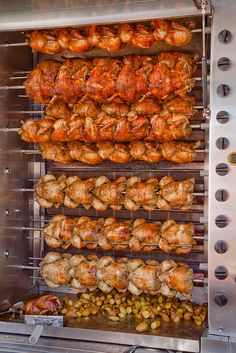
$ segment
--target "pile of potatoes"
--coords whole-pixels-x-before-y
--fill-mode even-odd
[[[69,295],[64,296],[63,306],[60,312],[68,318],[84,318],[95,315],[102,314],[112,321],[118,321],[126,319],[136,319],[137,324],[136,328],[137,332],[144,332],[151,328],[154,330],[161,326],[162,322],[172,322],[177,323],[181,320],[192,320],[197,326],[201,326],[205,320],[207,312],[207,304],[200,305],[194,304],[188,301],[182,301],[175,299],[166,298],[161,295],[151,296],[153,295],[146,295],[136,296],[129,293],[121,293],[114,290],[111,293],[105,294],[99,291],[91,293],[78,294],[76,298]]]

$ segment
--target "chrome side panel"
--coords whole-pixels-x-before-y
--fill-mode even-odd
[[[210,138],[209,185],[209,245],[208,249],[209,259],[208,273],[209,283],[209,331],[211,334],[236,336],[236,298],[235,294],[236,286],[235,280],[236,274],[236,263],[235,259],[236,247],[235,235],[236,223],[236,167],[228,163],[228,158],[231,153],[236,151],[236,79],[236,23],[235,19],[236,7],[236,0],[214,1],[214,11],[211,42],[212,42],[211,59],[211,80],[210,95],[211,99],[210,106],[211,111]],[[219,32],[225,29],[229,30],[233,36],[228,44],[219,42],[218,37]],[[230,59],[231,65],[229,69],[225,71],[220,70],[217,65],[217,61],[222,57],[226,57]],[[215,269],[219,266],[223,266],[226,268],[228,275],[226,279],[220,280],[215,277]],[[228,299],[226,306],[220,306],[215,303],[215,295],[220,292],[225,293]],[[230,116],[229,121],[223,125],[216,120],[216,116],[219,111],[227,111]],[[225,253],[217,253],[215,250],[215,243],[219,240],[227,241],[228,249]],[[221,97],[216,93],[217,87],[222,84],[229,85],[230,93],[227,97]],[[218,189],[225,189],[228,193],[228,199],[224,202],[216,201],[215,194]],[[226,163],[229,167],[229,171],[227,175],[221,176],[216,173],[216,166],[220,163]],[[228,225],[225,227],[218,227],[215,223],[215,218],[220,215],[225,215],[228,219]],[[219,149],[216,145],[216,140],[220,137],[226,137],[229,141],[229,146],[225,149]]]

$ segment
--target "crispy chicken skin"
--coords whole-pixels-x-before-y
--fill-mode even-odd
[[[48,103],[55,95],[67,103],[75,103],[80,97],[85,96],[99,103],[122,102],[133,103],[139,99],[150,98],[156,98],[160,100],[166,100],[175,97],[182,97],[191,90],[194,85],[195,81],[192,77],[196,68],[197,55],[192,55],[176,52],[163,52],[155,56],[129,56],[122,58],[108,58],[84,59],[76,58],[66,59],[63,63],[53,60],[46,60],[39,63],[36,68],[32,70],[24,84],[28,96],[40,103]]]
[[[50,288],[56,288],[62,285],[70,285],[78,292],[92,291],[98,288],[105,293],[108,293],[115,289],[121,292],[128,291],[135,295],[140,295],[141,293],[156,294],[161,293],[165,296],[172,298],[177,297],[181,299],[186,299],[190,297],[193,286],[193,273],[186,263],[177,263],[172,260],[166,260],[159,264],[156,260],[148,260],[145,262],[138,258],[131,259],[125,258],[116,258],[109,256],[103,256],[98,258],[94,253],[86,257],[81,254],[72,256],[69,254],[62,254],[54,252],[47,253],[40,265],[42,277]]]
[[[36,186],[35,193],[36,199],[41,206],[47,208],[54,207],[58,207],[63,204],[67,207],[71,208],[75,208],[81,205],[87,209],[92,207],[97,210],[103,211],[109,208],[120,211],[123,207],[131,211],[135,211],[142,207],[146,210],[153,210],[156,208],[163,210],[177,209],[188,210],[193,201],[193,197],[192,193],[194,189],[195,179],[189,178],[185,180],[177,181],[169,176],[165,176],[159,181],[155,178],[151,178],[143,181],[138,177],[127,178],[122,176],[113,181],[105,176],[100,176],[96,178],[91,178],[83,180],[76,176],[68,176],[62,175],[57,178],[51,174],[46,174],[40,178],[39,182]]]
[[[27,38],[29,44],[33,50],[47,54],[58,54],[65,50],[79,53],[86,52],[95,47],[111,52],[115,52],[121,49],[122,45],[128,43],[130,46],[140,48],[149,48],[156,43],[163,42],[171,46],[183,46],[187,44],[191,41],[192,37],[191,29],[195,27],[195,22],[193,21],[185,25],[175,21],[161,20],[154,20],[147,24],[120,24],[116,26],[112,25],[94,25],[79,29],[75,28],[64,28],[53,30],[40,30],[29,32]]]
[[[155,250],[159,248],[166,252],[174,252],[178,254],[184,254],[190,252],[195,244],[194,237],[194,226],[190,223],[177,223],[173,220],[165,221],[161,226],[161,222],[148,222],[144,219],[140,218],[133,220],[118,220],[113,217],[93,219],[86,216],[82,216],[77,218],[71,219],[63,215],[56,215],[50,221],[43,233],[45,241],[50,248],[56,248],[60,247],[66,249],[70,246],[80,249],[81,248],[95,249],[98,247],[104,250],[108,250],[113,249],[117,250],[130,249],[133,251],[148,251]]]
[[[27,315],[57,315],[62,307],[60,300],[57,296],[51,295],[44,295],[30,300],[24,304],[23,309],[24,313]]]

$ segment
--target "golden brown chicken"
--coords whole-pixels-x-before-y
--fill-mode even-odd
[[[161,285],[159,278],[160,274],[160,268],[159,263],[155,260],[149,260],[145,263],[142,259],[130,259],[128,263],[129,271],[129,282],[128,289],[132,294],[136,295],[140,295],[142,292],[154,295],[158,293]]]
[[[44,112],[45,116],[47,116],[54,119],[62,119],[60,118],[66,119],[70,118],[72,114],[72,110],[69,104],[67,104],[61,100],[56,97],[54,97],[46,106],[45,104]]]
[[[160,292],[165,296],[172,298],[173,296],[182,299],[190,298],[193,285],[193,273],[186,263],[177,263],[172,260],[165,260],[160,264],[155,260],[149,260],[145,262],[140,259],[114,258],[110,256],[104,256],[98,259],[96,255],[92,254],[87,257],[79,254],[72,256],[69,254],[62,254],[54,252],[47,253],[40,265],[42,277],[50,288],[56,288],[62,285],[68,285],[73,287],[79,292],[92,291],[98,288],[105,293],[108,293],[115,289],[121,292],[129,291],[137,296],[142,293],[155,294]]]
[[[77,248],[81,248],[85,247],[89,249],[94,249],[98,247],[96,246],[101,246],[101,240],[102,236],[101,231],[104,224],[104,219],[102,218],[95,220],[85,216],[81,216],[83,217],[76,218],[74,221],[73,236],[72,234],[71,242],[72,246],[76,247]]]
[[[196,158],[196,154],[195,149],[197,149],[200,145],[200,141],[198,141],[194,143],[189,143],[174,141],[168,141],[170,142],[165,142],[161,145],[162,149],[161,148],[162,156],[163,160],[167,160],[178,164],[187,163],[191,162]]]
[[[187,264],[183,263],[177,263],[172,260],[166,260],[161,263],[160,267],[161,269],[160,280],[162,284],[160,289],[162,294],[170,298],[175,297],[182,299],[188,299],[190,298],[193,286],[193,274],[192,269],[189,268]]]
[[[36,68],[30,72],[24,84],[28,97],[38,102],[43,103],[48,103],[55,94],[55,81],[59,70],[61,66],[60,62],[53,60],[44,60],[38,64]]]
[[[195,22],[193,21],[185,25],[175,21],[159,20],[154,20],[147,24],[119,24],[118,26],[110,25],[93,25],[86,28],[65,28],[53,30],[40,30],[31,32],[26,36],[29,44],[33,50],[47,54],[57,54],[65,50],[79,53],[88,51],[93,47],[97,47],[110,52],[116,52],[121,48],[123,43],[127,43],[131,46],[141,48],[150,48],[152,45],[161,41],[166,43],[171,46],[183,46],[187,44],[191,41],[192,37],[191,29],[195,28]]]
[[[56,30],[50,29],[52,30],[47,30],[33,31],[28,34],[27,35],[27,39],[29,44],[33,51],[48,54],[60,54],[63,49],[60,44],[57,37],[58,33],[58,30]]]
[[[71,245],[72,233],[75,225],[73,219],[68,218],[64,215],[56,215],[50,220],[50,224],[45,228],[43,233],[45,241],[50,248],[56,248],[61,247],[64,249],[66,249]]]
[[[41,62],[29,75],[25,83],[26,92],[28,96],[41,103],[48,103],[55,94],[65,102],[75,103],[83,94],[99,103],[106,103],[122,99],[125,102],[132,103],[141,98],[150,97],[157,98],[162,100],[176,96],[183,97],[185,93],[190,92],[195,82],[192,77],[196,67],[195,63],[197,59],[197,55],[190,55],[183,53],[174,52],[168,53],[164,52],[152,57],[150,56],[130,56],[123,58],[98,58],[91,60],[77,59],[66,59],[64,63],[46,60]]]
[[[114,217],[110,217],[105,219],[103,226],[101,229],[101,235],[99,241],[99,245],[102,249],[106,250],[113,249],[118,250],[122,250],[127,248],[130,246],[131,236],[132,222],[131,220],[121,221],[116,220]],[[127,245],[125,245],[121,243],[125,243]]]
[[[24,304],[23,309],[24,313],[27,315],[58,315],[62,307],[62,305],[60,300],[57,296],[51,295],[44,295],[30,300]]]
[[[134,251],[141,251],[139,250],[149,251],[157,249],[159,245],[160,235],[160,222],[153,222],[151,223],[144,220],[146,219],[136,219],[133,224],[131,229],[132,235],[132,237],[129,243],[130,248]]]
[[[129,210],[134,211],[142,207],[147,210],[153,210],[157,208],[164,210],[179,208],[183,210],[188,210],[193,201],[193,194],[195,179],[191,178],[180,181],[176,181],[170,176],[163,177],[159,182],[156,178],[151,178],[143,181],[138,177],[132,177],[128,179],[124,176],[122,176],[112,182],[108,177],[104,176],[82,180],[76,176],[71,176],[67,178],[64,174],[57,178],[50,174],[45,174],[36,186],[36,199],[41,206],[46,208],[53,207],[58,207],[63,204],[67,207],[74,208],[82,205],[87,209],[92,207],[100,211],[105,211],[108,207],[114,210],[120,210],[123,206]]]
[[[70,267],[69,273],[72,277],[71,286],[75,288],[80,292],[86,292],[84,291],[89,290],[91,291],[96,289],[97,287],[97,271],[98,265],[97,256],[92,254],[87,256],[87,258],[84,256],[80,254],[76,255],[74,255],[70,260]]]
[[[115,26],[104,26],[106,25],[99,26],[93,25],[88,27],[88,40],[91,45],[110,52],[114,52],[119,50],[121,46],[122,42],[119,35],[118,34],[117,27]]]
[[[191,22],[186,26],[185,26],[178,22],[174,21],[172,22],[164,20],[154,20],[150,23],[154,29],[153,35],[156,41],[164,41],[168,44],[172,46],[183,46],[187,44],[191,41],[192,37],[192,33],[191,31],[195,26],[195,22]]]
[[[92,206],[97,210],[102,211],[106,210],[109,207],[115,210],[119,210],[122,208],[124,201],[124,197],[122,193],[126,188],[126,177],[120,177],[114,181],[110,181],[106,176],[99,176],[95,182],[94,189],[92,193],[94,197],[92,202]]]
[[[47,174],[43,176],[42,176],[36,186],[35,191],[36,200],[39,204],[42,207],[47,208],[56,207],[56,208],[63,204],[65,196],[64,191],[66,187],[66,176],[62,175],[57,178],[53,175],[51,174]]]
[[[85,94],[85,83],[87,78],[88,78],[93,66],[89,60],[85,60],[76,58],[77,59],[66,59],[61,66],[56,78],[55,83],[54,91],[56,96],[60,99],[67,103],[75,103],[78,99],[80,97]]]
[[[67,186],[65,190],[65,194],[64,203],[65,206],[71,208],[75,208],[81,205],[87,209],[89,209],[91,206],[93,202],[93,196],[91,192],[94,189],[96,180],[94,179],[96,178],[90,178],[85,180],[81,180],[78,176],[72,176],[67,178],[66,183]]]
[[[190,178],[183,180],[179,181],[175,181],[172,176],[165,176],[160,180],[159,185],[160,188],[158,197],[157,208],[164,210],[169,210],[174,208],[178,208],[184,210],[188,210],[193,201],[193,197],[192,193],[194,189],[195,182],[195,178]]]
[[[80,53],[81,52],[85,52],[89,50],[91,46],[90,42],[89,41],[87,37],[86,39],[86,33],[84,33],[80,30],[73,28],[62,28],[57,31],[57,41],[63,50],[68,50],[74,52]]]
[[[193,238],[194,234],[194,228],[193,224],[189,223],[183,224],[178,224],[173,220],[167,220],[162,224],[161,228],[159,245],[160,249],[166,252],[174,252],[178,254],[184,254],[190,252],[194,244],[197,244]]]
[[[113,257],[107,256],[102,256],[98,261],[97,280],[98,278],[98,288],[105,293],[110,293],[114,288],[121,292],[126,291],[128,287],[128,279],[129,271],[127,261],[127,259],[116,259],[116,262]]]
[[[57,215],[52,218],[44,230],[44,238],[47,245],[53,248],[61,247],[65,249],[71,245],[76,248],[83,248],[94,249],[98,247],[104,250],[111,250],[109,249],[121,250],[129,248],[133,251],[148,251],[155,250],[159,248],[166,252],[174,252],[178,254],[183,254],[191,251],[195,242],[193,238],[194,232],[194,226],[190,223],[181,223],[177,224],[174,220],[165,221],[161,226],[161,222],[148,222],[141,218],[133,221],[129,220],[117,220],[113,217],[93,219],[89,217],[83,216],[77,218],[71,219],[63,215]]]
[[[45,256],[41,262],[40,265],[41,270],[40,270],[42,277],[48,286],[52,288],[57,288],[61,286],[62,285],[68,285],[71,281],[72,278],[69,272],[70,268],[70,261],[71,255],[69,254],[62,254],[55,252],[50,252],[45,255]]]
[[[132,177],[127,180],[127,187],[124,200],[124,207],[129,210],[134,211],[138,210],[142,206],[146,210],[154,210],[156,207],[158,198],[157,194],[159,186],[158,185],[158,178],[152,178],[145,180],[147,181],[142,182],[141,178],[137,177]]]

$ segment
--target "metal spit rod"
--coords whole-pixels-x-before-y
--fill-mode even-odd
[[[20,188],[18,189],[13,189],[13,191],[20,192],[33,192],[36,190],[33,188]],[[208,192],[206,191],[202,192],[192,192],[191,194],[194,196],[208,196]]]

